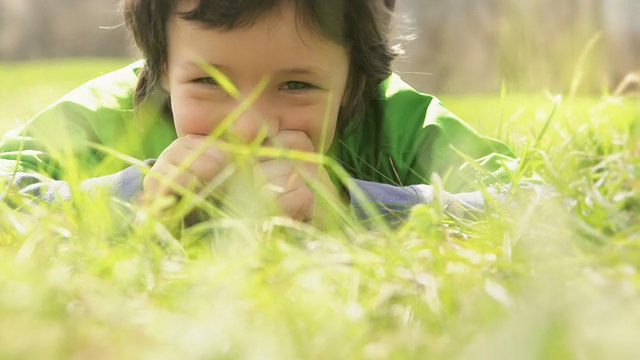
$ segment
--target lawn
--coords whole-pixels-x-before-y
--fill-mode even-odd
[[[81,197],[73,202],[50,205],[23,203],[20,211],[0,203],[0,358],[67,358],[376,359],[630,359],[640,355],[640,199],[640,100],[636,97],[581,97],[540,94],[509,94],[441,96],[447,106],[485,134],[504,140],[520,155],[523,175],[537,174],[557,191],[551,199],[515,191],[513,206],[494,205],[485,216],[460,220],[433,203],[414,208],[405,224],[393,229],[378,224],[366,227],[349,218],[326,232],[279,218],[224,218],[173,233],[141,211],[134,222],[127,224],[102,201]],[[0,131],[14,126],[83,81],[128,62],[117,60],[81,60],[8,65],[0,63]]]

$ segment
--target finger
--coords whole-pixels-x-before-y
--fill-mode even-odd
[[[276,197],[276,202],[282,214],[296,220],[307,222],[311,220],[312,218],[315,201],[315,195],[308,187],[304,186],[302,187],[298,187]]]
[[[279,159],[274,160],[259,164],[256,168],[256,179],[261,179],[261,184],[257,183],[260,194],[265,200],[275,203],[279,213],[296,220],[305,221],[309,221],[313,212],[315,200],[315,195],[307,185],[304,176],[292,166],[290,161]]]
[[[310,163],[304,163],[282,159],[274,159],[258,164],[255,168],[255,179],[261,179],[262,185],[258,187],[262,196],[276,204],[280,213],[296,220],[309,221],[316,215],[317,210],[318,197],[334,203],[340,199],[337,189],[330,179],[326,171],[322,168]],[[318,214],[324,213],[325,209],[320,209]]]
[[[174,141],[161,155],[158,161],[164,163],[171,164],[175,167],[192,173],[200,179],[204,183],[210,182],[228,166],[229,159],[227,153],[217,147],[218,142],[213,142],[205,137],[196,135],[188,135]]]
[[[305,172],[293,172],[288,175],[281,176],[273,179],[268,185],[263,188],[263,192],[269,192],[274,199],[276,204],[283,214],[296,220],[308,222],[315,219],[320,221],[318,224],[322,224],[330,212],[330,208],[334,205],[327,206],[327,204],[340,204],[340,198],[338,190],[331,181],[326,171],[320,171],[319,173],[315,173],[313,177],[305,176]]]
[[[254,168],[254,179],[256,179],[256,186],[260,186],[261,184],[274,183],[278,178],[280,184],[290,184],[309,179],[313,179],[318,172],[318,168],[314,164],[291,160],[287,159],[278,158],[274,159],[270,159],[256,164]]]
[[[300,175],[294,172],[287,176],[283,176],[264,183],[261,187],[262,191],[267,194],[271,194],[277,197],[281,196],[294,191],[299,188],[305,187],[305,183],[301,179]]]
[[[290,130],[283,130],[266,139],[263,144],[264,146],[273,147],[284,149],[289,149],[307,152],[314,152],[314,146],[309,136],[305,132]]]
[[[184,189],[194,191],[199,191],[203,186],[199,178],[194,174],[186,170],[182,170],[174,165],[169,163],[161,163],[153,166],[150,173],[143,179],[143,189],[146,194],[152,196],[161,196],[166,194],[179,192],[179,189]]]

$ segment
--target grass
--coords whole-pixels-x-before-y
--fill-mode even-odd
[[[183,231],[177,238],[152,218],[141,216],[127,227],[105,201],[81,197],[73,203],[48,206],[24,204],[22,212],[0,203],[0,358],[151,358],[398,359],[633,359],[640,351],[636,338],[640,330],[640,102],[634,97],[557,99],[542,94],[502,96],[442,96],[446,105],[485,133],[508,142],[521,157],[523,170],[539,173],[559,194],[547,200],[523,192],[516,208],[497,206],[486,216],[473,220],[455,218],[434,204],[415,207],[406,223],[393,230],[366,229],[347,218],[342,226],[324,232],[280,218],[227,218]],[[0,79],[12,78],[16,86],[3,88],[3,103],[0,126],[9,127],[16,118],[22,120],[75,84],[124,62],[68,62],[73,77],[67,77],[57,64],[2,65]]]

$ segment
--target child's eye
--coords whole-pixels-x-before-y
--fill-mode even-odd
[[[194,83],[204,84],[214,86],[218,86],[218,84],[216,80],[211,77],[201,77],[203,78],[198,78],[193,80]]]
[[[289,81],[284,84],[283,87],[284,90],[301,90],[312,89],[316,87],[312,85],[304,82],[296,81]]]

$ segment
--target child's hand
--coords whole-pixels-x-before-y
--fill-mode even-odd
[[[322,224],[323,212],[317,204],[318,193],[311,189],[310,184],[315,188],[324,190],[321,196],[326,197],[328,201],[338,201],[339,195],[324,167],[314,163],[282,158],[267,158],[256,162],[253,169],[253,179],[237,179],[231,182],[243,186],[251,184],[259,197],[258,201],[268,201],[274,199],[281,215],[300,221],[318,220]],[[173,193],[172,184],[196,192],[202,190],[204,186],[215,179],[229,164],[230,158],[228,154],[212,145],[202,150],[202,144],[208,137],[199,135],[187,135],[177,139],[163,151],[143,181],[144,198],[149,200]],[[269,139],[265,145],[307,152],[315,152],[311,139],[302,131],[282,131]],[[199,152],[198,156],[185,167],[185,160],[192,159],[194,152]],[[225,192],[226,184],[216,190]],[[233,177],[244,175],[234,174]]]
[[[195,192],[201,190],[203,186],[210,182],[224,170],[228,162],[228,155],[214,146],[208,146],[203,149],[202,144],[208,137],[200,135],[187,135],[177,139],[162,152],[148,174],[144,179],[143,186],[145,199],[152,199],[172,193],[171,183]],[[196,152],[200,154],[185,167],[185,161],[192,158]]]
[[[261,186],[261,192],[267,198],[274,198],[277,204],[284,215],[296,220],[305,221],[318,220],[323,217],[323,210],[318,205],[317,196],[326,196],[329,201],[339,201],[338,191],[323,166],[313,163],[282,158],[264,159],[256,165],[254,178],[257,186]],[[266,145],[308,152],[314,152],[314,147],[311,140],[304,132],[296,131],[280,131],[278,134],[269,139]],[[311,189],[310,184],[315,188],[323,190],[321,195]]]

